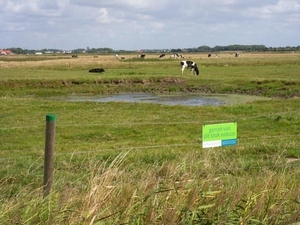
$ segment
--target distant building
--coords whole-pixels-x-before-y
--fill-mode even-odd
[[[72,52],[72,50],[66,50],[62,52],[65,54],[71,54]]]
[[[0,55],[10,55],[15,54],[10,50],[4,50],[0,49]]]

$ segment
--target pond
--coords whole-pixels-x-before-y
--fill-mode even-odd
[[[70,96],[64,99],[67,101],[74,102],[92,101],[93,102],[133,102],[140,103],[138,102],[147,103],[159,104],[172,105],[195,106],[215,106],[226,105],[241,104],[249,102],[257,101],[262,100],[267,100],[270,98],[256,96],[240,95],[235,95],[209,94],[211,95],[203,94],[198,94],[166,95],[159,95],[144,93],[132,93],[128,94],[119,94],[99,96]]]

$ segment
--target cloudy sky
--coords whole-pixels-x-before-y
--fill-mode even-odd
[[[300,46],[300,0],[0,0],[0,48],[19,47],[25,49],[36,49],[53,48],[67,50],[82,48],[102,48],[106,47],[117,50],[191,48],[206,45],[212,47],[219,45],[244,44],[261,44],[271,47]]]

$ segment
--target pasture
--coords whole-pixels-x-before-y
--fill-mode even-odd
[[[165,58],[159,58],[159,54],[146,54],[145,59],[137,58],[135,54],[122,55],[126,59],[118,59],[113,55],[80,55],[73,59],[71,55],[27,56],[0,56],[0,202],[0,224],[193,224],[294,224],[300,221],[300,79],[300,53],[242,53],[236,58],[233,53],[227,52],[209,58],[204,54],[184,54],[185,59],[197,62],[200,72],[200,76],[192,76],[187,69],[181,76],[180,59],[171,59],[167,53]],[[213,93],[266,96],[272,99],[235,105],[186,107],[141,103],[112,102],[100,103],[90,101],[82,102],[67,102],[60,98],[72,95],[83,95],[88,96],[136,92],[166,94]],[[51,113],[57,115],[56,130],[54,181],[51,194],[43,199],[43,157],[45,145],[45,115]],[[202,124],[238,122],[238,145],[232,146],[202,149]],[[87,72],[93,68],[104,68],[105,72],[97,74]]]

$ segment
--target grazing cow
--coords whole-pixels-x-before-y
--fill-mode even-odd
[[[173,54],[169,57],[172,58],[176,58],[174,59],[179,58],[184,59],[184,56],[180,54],[180,55],[176,53]]]
[[[182,76],[185,68],[190,68],[191,74],[193,73],[195,75],[196,72],[196,75],[199,75],[199,71],[198,67],[196,63],[192,61],[181,61],[180,65],[181,65]]]
[[[101,73],[106,71],[102,68],[92,68],[94,69],[90,69],[89,72],[96,73]]]
[[[235,57],[239,57],[239,53],[235,53]]]
[[[165,57],[165,54],[162,54],[158,57],[161,58]]]
[[[211,53],[209,53],[208,56],[209,59],[211,57]]]
[[[119,55],[117,54],[115,54],[116,59],[119,59]],[[126,58],[121,56],[120,59],[124,59]]]
[[[180,56],[176,53],[175,53],[171,55],[170,58],[179,58]]]
[[[146,55],[144,54],[140,55],[137,55],[138,58],[145,58]]]
[[[79,56],[77,55],[72,55],[72,58],[77,58]]]

